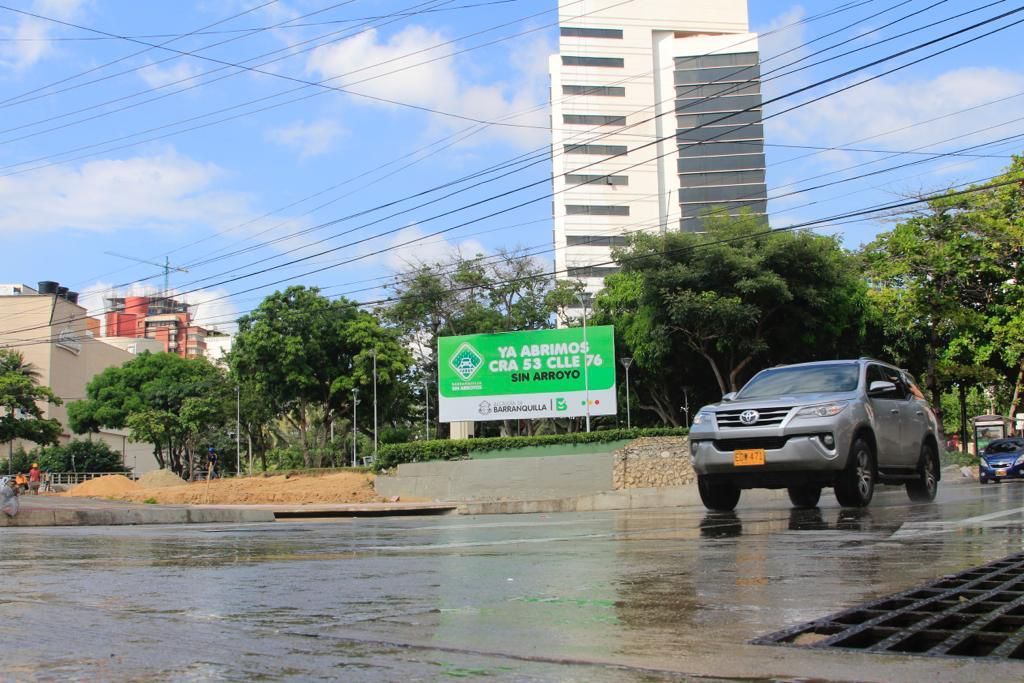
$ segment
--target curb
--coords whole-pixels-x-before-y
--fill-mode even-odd
[[[0,514],[0,527],[90,526],[108,526],[164,524],[227,523],[231,524],[272,522],[276,519],[270,510],[206,508],[101,508],[83,509],[61,508],[23,508],[15,518]]]

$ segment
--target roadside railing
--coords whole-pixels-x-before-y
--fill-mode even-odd
[[[112,474],[122,474],[132,479],[137,479],[137,476],[130,472],[113,473],[109,472],[52,472],[43,475],[44,485],[48,475],[51,486],[63,485],[70,486],[76,485],[85,481]]]

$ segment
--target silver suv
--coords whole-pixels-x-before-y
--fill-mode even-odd
[[[845,507],[864,507],[870,503],[876,484],[904,484],[913,501],[933,501],[940,476],[938,445],[942,443],[940,422],[909,373],[883,362],[864,358],[856,360],[818,362],[774,367],[758,373],[737,393],[724,395],[722,402],[702,408],[695,416],[690,434],[691,455],[702,501],[711,510],[727,511],[735,508],[743,488],[786,488],[793,506],[803,508],[817,507],[823,486],[833,487],[838,502]]]

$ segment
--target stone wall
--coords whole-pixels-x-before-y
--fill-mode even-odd
[[[695,482],[695,474],[691,466],[688,439],[684,437],[644,437],[634,441],[615,452],[613,466],[613,488],[617,490],[639,488],[656,488],[684,486]]]

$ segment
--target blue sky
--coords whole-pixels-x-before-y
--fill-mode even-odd
[[[222,326],[288,280],[365,302],[382,296],[379,279],[418,260],[512,248],[550,249],[549,164],[533,157],[516,172],[446,198],[416,194],[546,146],[547,57],[557,46],[555,2],[528,0],[349,0],[227,1],[9,0],[9,7],[103,32],[96,33],[0,8],[0,227],[7,249],[1,281],[31,283],[50,278],[83,292],[94,309],[116,285],[161,287],[158,269],[107,254],[114,253],[183,266],[171,285],[197,304],[201,320]],[[770,208],[774,227],[826,217],[993,175],[1023,146],[1020,138],[975,150],[976,157],[948,156],[853,181],[852,176],[929,157],[819,148],[843,146],[874,150],[949,152],[1023,133],[1024,72],[1018,46],[1024,34],[1023,24],[766,122]],[[805,3],[751,0],[751,29],[762,33],[763,72],[785,66],[763,85],[768,99],[1016,8],[1015,3],[986,0],[861,0],[856,3]],[[984,32],[983,28],[771,105],[768,115]],[[821,229],[855,247],[892,223],[874,219]],[[796,59],[803,66],[857,47],[863,50],[784,76]],[[973,10],[979,10],[876,46],[877,41]],[[824,19],[800,22],[812,15],[851,4],[856,6]],[[500,193],[509,195],[467,210],[455,210]],[[303,84],[326,79],[346,92]],[[290,266],[282,263],[329,249],[333,251]],[[998,27],[1024,17],[1019,13],[987,26]],[[819,55],[811,53],[844,41],[849,43]],[[356,215],[396,201],[386,210]]]

